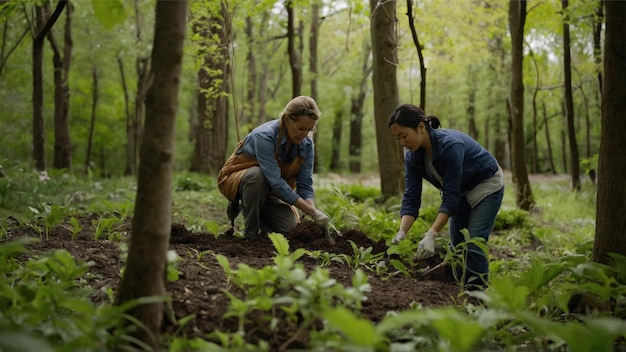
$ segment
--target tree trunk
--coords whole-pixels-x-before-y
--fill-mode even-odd
[[[223,2],[219,13],[213,14],[213,18],[201,18],[194,30],[199,31],[200,36],[204,38],[207,44],[219,48],[217,52],[204,53],[204,63],[198,74],[200,90],[198,94],[198,122],[194,129],[195,133],[195,147],[190,171],[198,172],[206,174],[216,174],[226,161],[228,138],[228,113],[229,107],[227,94],[230,93],[229,80],[230,75],[229,52],[231,24],[230,15]],[[214,37],[219,38],[219,43],[211,42]],[[209,24],[209,28],[205,27],[204,23]]]
[[[54,94],[54,151],[53,168],[58,169],[71,169],[71,156],[72,148],[70,139],[69,124],[69,98],[70,94],[69,85],[69,76],[72,50],[71,21],[71,16],[73,8],[72,4],[68,2],[66,13],[66,21],[64,29],[64,44],[63,55],[60,51],[54,35],[51,30],[47,36],[53,50],[54,84],[55,89]]]
[[[626,99],[626,39],[626,3],[618,1],[605,1],[606,21],[604,53],[604,77],[602,100],[601,142],[600,147],[598,171],[596,227],[595,240],[592,259],[597,262],[608,264],[612,262],[608,253],[616,253],[626,257],[626,241],[624,241],[624,230],[626,226],[626,201],[626,188],[623,181],[626,177],[626,152],[626,138],[622,135],[626,129]]]
[[[318,48],[319,26],[319,14],[320,8],[317,0],[311,0],[311,23],[309,37],[309,62],[310,84],[310,88],[311,90],[310,95],[316,102],[318,99],[317,83],[318,67],[317,63],[318,61]],[[314,143],[314,165],[313,172],[317,173],[319,170],[319,162],[318,143],[317,143],[319,134],[317,133],[313,134]]]
[[[407,15],[409,20],[409,24],[414,45],[417,51],[418,56],[420,65],[420,106],[425,112],[426,96],[426,75],[427,71],[425,66],[424,57],[422,51],[422,46],[419,41],[415,27],[413,13],[413,0],[406,0],[407,8]]]
[[[331,158],[329,167],[330,171],[336,172],[340,170],[341,141],[343,120],[342,118],[343,114],[343,109],[338,105],[335,111],[332,134],[331,151]]]
[[[580,190],[580,160],[577,140],[576,139],[576,131],[574,123],[574,108],[572,88],[572,83],[570,37],[570,31],[568,10],[568,0],[562,0],[562,6],[564,14],[563,23],[564,59],[565,101],[569,145],[570,155],[570,171],[572,190]]]
[[[156,5],[154,44],[152,52],[152,67],[150,73],[152,81],[146,96],[146,116],[145,135],[141,147],[140,165],[138,175],[138,186],[126,267],[120,283],[115,302],[118,305],[140,297],[165,296],[166,259],[171,227],[172,175],[174,161],[175,133],[175,123],[182,66],[183,44],[186,34],[187,0],[177,1],[158,1]],[[158,351],[163,313],[163,302],[157,302],[139,305],[129,310],[129,313],[144,325],[133,332],[133,336]]]
[[[89,170],[91,158],[91,154],[93,142],[93,137],[95,126],[96,114],[96,110],[98,98],[98,72],[95,64],[92,68],[92,104],[90,124],[89,128],[87,146],[87,151],[85,161],[85,174],[89,174]]]
[[[243,104],[243,112],[242,117],[237,125],[251,123],[256,110],[255,106],[257,85],[256,56],[255,31],[252,17],[248,16],[246,17],[245,32],[248,49],[246,57],[247,67],[247,79],[245,83],[246,89],[246,100]]]
[[[371,13],[370,24],[370,31],[372,43],[373,61],[373,99],[379,169],[381,184],[381,191],[384,198],[402,194],[404,189],[404,177],[403,148],[389,131],[388,122],[389,117],[399,104],[399,96],[396,72],[398,62],[397,58],[396,15],[396,1],[381,2],[377,0],[370,0]]]
[[[129,175],[133,174],[133,170],[130,166],[133,165],[135,159],[132,156],[135,150],[134,147],[134,143],[131,143],[131,138],[132,134],[131,127],[131,119],[128,89],[127,87],[124,68],[124,64],[121,56],[119,54],[117,58],[118,65],[120,72],[120,76],[124,100],[126,128],[127,144],[126,142],[125,159],[126,164],[125,168],[124,175]]]
[[[353,94],[351,98],[350,121],[349,156],[349,168],[352,173],[361,173],[362,140],[362,129],[364,114],[364,102],[367,95],[367,91],[368,87],[367,83],[370,77],[372,71],[372,67],[369,62],[371,51],[371,43],[364,41],[363,55],[362,76],[358,89],[353,90]]]
[[[32,98],[33,102],[33,158],[36,170],[43,171],[46,169],[45,150],[45,138],[43,108],[43,60],[44,40],[61,13],[68,2],[67,0],[59,0],[55,9],[51,16],[46,20],[46,15],[43,7],[39,6],[35,6],[36,18],[36,34],[33,40],[32,64],[33,70],[33,94]]]
[[[296,41],[298,37],[296,34],[295,23],[294,4],[292,0],[286,0],[285,5],[288,13],[287,26],[288,48],[288,54],[292,77],[292,96],[295,97],[301,95],[301,89],[303,81],[301,59],[297,48]]]
[[[554,174],[556,175],[557,173],[553,155],[552,147],[551,143],[550,132],[548,123],[548,119],[545,102],[543,105],[542,103],[543,113],[544,129],[545,133],[547,149],[547,155],[550,167],[550,171]]]
[[[516,191],[516,204],[520,209],[529,210],[534,204],[531,188],[526,167],[525,152],[524,125],[524,96],[523,73],[523,50],[524,30],[526,15],[526,0],[511,0],[509,3],[509,24],[512,44],[511,53],[512,57],[511,66],[511,80],[509,104],[510,118],[510,129],[511,165]]]
[[[128,133],[127,137],[128,141],[128,146],[127,150],[129,154],[126,159],[130,160],[130,165],[127,165],[126,170],[127,171],[126,175],[136,175],[137,171],[139,147],[141,143],[143,132],[143,125],[144,105],[146,97],[146,91],[151,83],[148,80],[148,73],[150,61],[149,57],[139,57],[136,59],[137,85],[137,90],[135,98],[135,107],[133,116],[127,129]]]

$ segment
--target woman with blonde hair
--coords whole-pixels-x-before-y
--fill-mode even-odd
[[[229,199],[228,214],[232,226],[241,209],[245,224],[244,238],[253,241],[270,232],[287,233],[298,224],[300,219],[298,211],[310,216],[317,222],[327,228],[328,216],[316,207],[313,184],[314,143],[311,135],[315,130],[320,116],[320,112],[313,98],[306,96],[299,96],[292,99],[285,107],[278,119],[268,121],[256,127],[238,144],[218,175],[218,187],[223,195]]]

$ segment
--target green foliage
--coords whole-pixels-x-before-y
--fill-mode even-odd
[[[85,283],[91,263],[76,263],[70,254],[63,250],[56,250],[40,256],[29,253],[29,258],[24,264],[19,261],[17,256],[28,251],[25,246],[34,239],[21,239],[0,245],[0,276],[4,278],[0,282],[0,347],[4,350],[13,350],[18,345],[21,351],[34,349],[45,351],[68,351],[85,350],[98,351],[127,348],[129,339],[123,326],[125,318],[124,310],[142,302],[138,301],[120,307],[113,307],[106,304],[96,305],[88,298],[94,293]]]
[[[231,299],[226,317],[235,320],[239,331],[214,331],[206,340],[181,338],[182,326],[196,317],[188,316],[179,320],[178,332],[165,337],[170,351],[206,350],[270,350],[269,342],[248,343],[250,319],[262,319],[271,331],[280,332],[278,322],[289,324],[295,329],[308,329],[322,322],[310,337],[309,348],[319,350],[401,350],[448,351],[508,350],[523,346],[529,350],[613,350],[615,341],[624,336],[623,320],[626,315],[626,258],[612,253],[612,266],[591,262],[595,203],[592,190],[584,189],[574,196],[557,183],[554,187],[537,186],[539,212],[520,212],[507,203],[500,212],[487,248],[492,254],[489,288],[483,292],[464,292],[457,298],[465,301],[463,305],[434,308],[415,304],[408,310],[388,313],[381,321],[375,322],[362,318],[360,312],[370,289],[369,277],[387,281],[395,275],[415,276],[414,255],[421,234],[428,228],[437,209],[436,205],[424,206],[407,239],[389,248],[386,254],[373,254],[371,249],[351,243],[353,252],[349,255],[299,249],[292,251],[283,235],[270,234],[276,252],[273,265],[255,269],[244,263],[232,267],[227,257],[209,250],[201,251],[190,249],[182,259],[174,251],[169,253],[167,275],[169,281],[176,282],[179,272],[177,266],[183,260],[201,261],[208,254],[214,257],[229,278],[223,290]],[[97,350],[123,349],[131,342],[122,309],[91,302],[89,263],[76,263],[66,251],[56,251],[40,256],[27,252],[26,245],[35,239],[5,242],[0,248],[0,308],[0,348],[10,349],[18,342],[44,351]],[[134,181],[130,179],[95,180],[52,172],[47,183],[39,181],[37,173],[19,173],[11,166],[0,180],[0,198],[3,204],[14,204],[16,209],[0,218],[0,238],[6,237],[9,224],[8,214],[40,229],[42,235],[60,221],[76,237],[83,226],[77,219],[82,212],[99,215],[92,224],[100,239],[120,239],[123,235],[121,225],[132,214]],[[398,199],[381,202],[376,192],[366,187],[318,188],[320,207],[335,216],[335,225],[361,230],[374,240],[391,239],[398,227]],[[218,208],[226,208],[223,198],[213,186],[214,180],[199,175],[183,173],[175,177],[182,187],[174,193],[174,216],[196,226],[198,231],[220,231],[227,219],[214,217],[203,204],[209,203]],[[485,243],[473,239],[448,251],[448,238],[438,237],[437,245],[446,249],[443,259],[454,267],[463,267],[468,242],[488,251]],[[344,286],[332,279],[327,267],[333,265],[348,266],[354,270],[351,286]],[[438,194],[428,190],[424,204],[438,204]],[[302,258],[314,258],[318,264],[313,270],[305,269]],[[116,293],[109,288],[103,290],[112,299]],[[492,253],[505,253],[502,259]]]
[[[126,19],[126,15],[123,4],[120,0],[112,0],[104,1],[92,0],[92,4],[97,20],[108,29],[112,29],[115,25],[123,23]]]
[[[213,181],[213,178],[207,177],[206,175],[202,175],[194,173],[183,173],[185,172],[177,174],[174,180],[174,189],[176,192],[185,191],[192,191],[197,192],[206,191],[210,191],[216,188]]]
[[[272,313],[277,309],[286,314],[288,322],[302,329],[307,329],[322,317],[322,312],[337,304],[354,309],[360,309],[362,300],[366,299],[365,293],[371,290],[363,271],[357,270],[353,279],[353,287],[345,288],[330,277],[328,270],[318,268],[308,275],[302,264],[297,264],[296,260],[306,253],[302,248],[290,253],[288,241],[280,234],[273,233],[268,235],[277,251],[274,261],[275,265],[257,269],[252,268],[244,263],[239,263],[236,270],[232,268],[225,257],[218,255],[217,260],[224,269],[230,279],[244,294],[244,298],[238,298],[228,290],[222,290],[230,299],[231,303],[224,318],[233,317],[238,320],[238,330],[236,334],[229,334],[219,331],[209,334],[222,342],[222,346],[229,348],[244,348],[245,346],[241,337],[246,335],[246,324],[249,315],[253,313],[256,320],[261,319],[266,321],[271,330],[278,329]]]
[[[497,213],[496,219],[493,230],[496,231],[500,231],[514,229],[523,229],[528,228],[529,224],[528,212],[520,209],[514,208],[503,208]]]

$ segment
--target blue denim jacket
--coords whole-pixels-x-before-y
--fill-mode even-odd
[[[462,196],[484,180],[494,175],[498,170],[498,162],[492,155],[470,136],[462,132],[449,129],[434,129],[428,128],[433,152],[432,158],[434,167],[443,179],[443,185],[426,173],[426,153],[424,149],[420,148],[414,152],[407,149],[405,153],[405,183],[406,187],[401,208],[401,215],[410,215],[417,218],[421,204],[422,186],[423,178],[442,192],[442,201],[439,211],[453,217],[457,210]]]
[[[245,137],[243,146],[237,153],[242,153],[254,159],[258,160],[260,169],[273,190],[280,199],[290,204],[294,204],[300,196],[304,199],[314,199],[313,181],[312,177],[314,158],[314,144],[312,138],[307,137],[298,145],[293,145],[287,150],[286,133],[282,138],[282,140],[278,146],[279,124],[279,120],[275,119],[264,123],[258,126],[254,129]],[[305,160],[299,171],[296,182],[296,188],[295,192],[281,176],[281,170],[275,155],[277,150],[280,157],[283,163],[289,163],[299,155]]]

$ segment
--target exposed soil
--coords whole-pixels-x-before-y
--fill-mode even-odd
[[[174,314],[178,319],[191,315],[196,316],[182,327],[187,337],[204,337],[216,329],[233,332],[238,328],[233,318],[223,319],[231,301],[222,290],[227,290],[241,298],[235,285],[228,285],[226,273],[212,254],[221,254],[228,258],[231,268],[236,268],[240,262],[256,268],[274,264],[273,259],[276,251],[268,237],[255,241],[246,241],[230,234],[193,233],[182,224],[173,224],[171,229],[170,248],[176,251],[182,259],[177,265],[180,275],[178,281],[167,283],[167,292],[171,295]],[[448,267],[442,267],[423,277],[419,274],[426,266],[434,267],[440,262],[439,255],[419,263],[412,278],[401,274],[383,279],[368,271],[371,289],[361,311],[361,316],[377,323],[390,311],[405,311],[415,302],[427,307],[463,304],[463,300],[459,298],[459,290]],[[43,252],[55,249],[66,249],[78,260],[95,262],[89,271],[97,278],[91,282],[98,294],[92,298],[97,303],[110,299],[99,288],[109,287],[116,291],[118,287],[123,260],[120,246],[127,238],[113,240],[95,239],[93,223],[97,216],[82,218],[83,230],[73,239],[68,226],[58,226],[44,239],[30,246],[34,251]],[[351,240],[359,247],[372,247],[372,253],[386,252],[388,246],[383,242],[372,242],[365,233],[354,230],[342,230],[342,237],[337,237],[335,245],[330,245],[317,224],[305,221],[286,235],[291,251],[300,248],[354,256]],[[265,321],[260,320],[256,327],[254,317],[250,317],[250,323],[246,325],[246,340],[252,344],[261,339],[268,341],[274,351],[292,337],[298,327],[292,324],[279,324],[280,333],[269,332]],[[330,276],[346,287],[351,287],[354,271],[348,265],[335,263],[325,267],[330,272]],[[25,236],[40,237],[32,229],[14,224],[8,230],[8,239]],[[306,348],[308,337],[306,332],[287,344],[290,349]],[[321,263],[305,255],[298,260],[308,270],[312,270]],[[119,232],[129,237],[131,222],[127,220]],[[168,333],[179,329],[167,318],[164,328]],[[388,267],[395,271],[389,263],[389,255],[384,255]],[[205,255],[197,255],[205,251]]]

